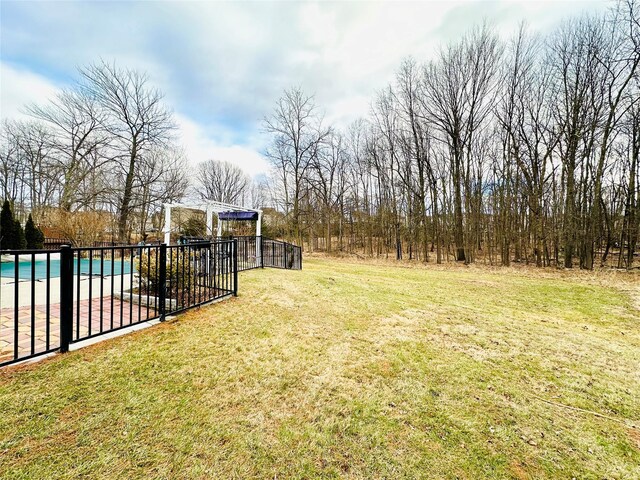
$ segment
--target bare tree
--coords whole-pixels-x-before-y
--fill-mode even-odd
[[[246,199],[248,195],[251,184],[251,180],[247,174],[239,167],[229,162],[210,159],[197,165],[195,180],[196,180],[195,189],[201,199],[219,201],[227,203],[244,205]]]
[[[127,238],[129,231],[129,221],[132,208],[135,179],[141,157],[152,148],[166,145],[170,139],[175,128],[171,114],[162,103],[163,96],[159,90],[148,87],[148,75],[132,70],[119,68],[112,64],[101,62],[80,70],[83,77],[85,91],[100,104],[106,116],[104,127],[114,140],[113,147],[117,151],[116,160],[117,169],[115,173],[116,181],[120,182],[118,192],[118,234],[121,239]]]
[[[457,261],[465,261],[470,254],[469,239],[465,237],[463,210],[469,213],[471,189],[471,177],[470,164],[475,136],[492,110],[492,99],[496,91],[496,74],[498,70],[501,48],[496,36],[485,25],[466,36],[459,44],[450,46],[441,51],[438,60],[428,65],[424,70],[424,88],[423,107],[429,119],[442,133],[442,140],[446,145],[449,152],[454,196],[454,237],[457,249],[456,255]]]
[[[628,111],[625,127],[625,131],[627,139],[625,149],[628,165],[628,179],[626,183],[626,191],[624,197],[624,214],[620,236],[620,251],[618,265],[619,269],[625,266],[630,269],[633,265],[635,251],[640,235],[640,193],[638,185],[638,179],[640,172],[640,104],[636,103]],[[640,95],[640,79],[637,79],[635,87],[636,96]]]
[[[333,221],[334,217],[339,223],[342,216],[340,206],[343,200],[345,185],[344,180],[346,161],[346,154],[343,140],[340,135],[333,133],[327,137],[326,143],[312,161],[309,182],[320,205],[318,212],[324,231],[325,242],[327,251],[332,251]]]
[[[20,195],[24,193],[24,181],[26,174],[26,166],[24,163],[24,157],[20,151],[19,138],[16,134],[16,130],[11,122],[5,121],[2,125],[0,132],[0,185],[2,190],[3,198],[9,200],[12,204],[18,200]]]
[[[422,257],[427,262],[429,255],[428,241],[429,237],[429,227],[427,215],[427,203],[431,203],[433,231],[434,238],[439,238],[439,225],[437,215],[438,206],[435,200],[437,193],[437,186],[434,180],[434,172],[431,155],[431,134],[424,109],[421,107],[420,98],[423,94],[421,90],[422,84],[419,67],[413,59],[406,59],[402,63],[396,76],[397,90],[395,94],[398,101],[399,112],[403,119],[400,135],[400,139],[405,161],[405,167],[399,170],[402,179],[411,196],[415,197],[415,211],[417,234],[422,244]],[[437,263],[441,263],[441,245],[439,240],[435,240],[436,246],[436,257]],[[428,191],[431,191],[431,201],[428,200]]]
[[[270,183],[268,177],[264,175],[260,175],[253,179],[250,183],[248,190],[248,194],[247,207],[257,209],[267,205],[269,194]]]
[[[389,208],[394,239],[396,259],[402,259],[403,249],[402,245],[400,209],[397,200],[397,193],[400,189],[398,183],[400,182],[398,173],[400,169],[399,163],[400,147],[397,132],[400,121],[395,98],[391,86],[378,94],[372,109],[373,123],[378,141],[372,144],[371,152],[375,165],[381,187],[379,192],[384,194],[384,202]]]
[[[146,236],[149,220],[156,220],[154,227],[159,225],[158,221],[164,204],[180,200],[185,194],[189,185],[187,174],[187,161],[183,153],[179,148],[172,148],[159,148],[150,150],[140,157],[139,167],[136,171],[131,208],[138,213],[139,233],[142,239]]]
[[[286,208],[290,211],[292,223],[292,235],[299,241],[301,237],[301,204],[307,190],[305,183],[306,176],[312,161],[317,155],[322,141],[326,138],[331,130],[322,126],[322,118],[318,115],[317,108],[312,97],[305,95],[298,87],[285,91],[283,95],[277,102],[273,113],[264,119],[264,125],[265,131],[273,136],[272,144],[266,152],[266,155],[280,175],[286,197]]]
[[[584,245],[584,267],[590,269],[594,266],[596,231],[602,215],[602,193],[604,172],[606,168],[612,141],[616,134],[621,120],[628,109],[635,107],[640,101],[637,90],[633,89],[633,79],[637,77],[640,63],[640,13],[635,2],[628,0],[615,11],[614,15],[603,27],[603,31],[596,46],[595,56],[602,73],[598,83],[595,87],[601,90],[602,113],[599,121],[600,135],[594,177],[593,199],[585,230]]]
[[[34,217],[38,218],[41,208],[52,204],[55,200],[59,185],[54,158],[55,152],[52,132],[42,122],[28,121],[15,121],[7,124],[7,132],[16,146],[14,154],[17,156],[15,164],[23,176],[20,178],[21,190],[18,196],[19,203],[16,207],[16,211],[28,209],[33,212]]]
[[[61,189],[59,204],[63,210],[70,211],[74,205],[86,205],[91,202],[91,198],[80,198],[81,186],[85,179],[105,162],[104,158],[96,163],[100,147],[106,144],[105,133],[103,127],[106,119],[95,99],[87,90],[75,88],[63,90],[45,106],[32,105],[27,108],[31,115],[49,125],[52,129],[54,141],[53,149],[56,153],[54,167],[60,179]]]

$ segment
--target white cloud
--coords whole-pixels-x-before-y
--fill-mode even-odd
[[[20,119],[28,117],[24,112],[24,106],[33,103],[44,103],[54,95],[58,88],[47,79],[27,70],[16,68],[4,62],[0,62],[0,119]]]
[[[232,135],[224,125],[216,126],[209,132],[202,126],[183,115],[176,114],[175,118],[178,125],[182,144],[191,163],[196,163],[210,158],[229,161],[239,166],[251,176],[265,174],[270,166],[259,152],[259,147],[255,147],[235,144],[231,139]],[[25,119],[30,117],[24,112],[24,107],[31,103],[45,103],[57,93],[58,87],[47,79],[30,71],[16,68],[4,62],[0,62],[0,119]]]
[[[269,166],[265,158],[259,153],[258,149],[250,146],[219,142],[201,126],[184,115],[174,114],[180,131],[181,141],[188,159],[192,165],[210,159],[227,161],[233,163],[241,168],[252,177],[262,175],[268,172]]]
[[[21,68],[2,66],[1,117],[15,116],[22,104],[48,97],[54,87],[49,81],[28,71],[32,64],[56,78],[75,76],[75,67],[103,59],[149,72],[151,83],[166,93],[167,104],[177,111],[185,149],[193,162],[215,157],[234,162],[253,175],[269,169],[259,153],[264,147],[265,136],[260,133],[261,118],[268,115],[285,88],[299,86],[308,94],[315,94],[316,104],[326,112],[326,121],[344,126],[357,117],[368,115],[373,95],[392,81],[402,59],[410,55],[420,62],[433,58],[439,45],[455,40],[484,18],[495,25],[503,36],[516,31],[518,23],[526,18],[532,30],[547,30],[566,16],[606,8],[607,2],[585,1],[536,2],[518,1],[443,2],[258,2],[254,3],[234,2],[67,2],[61,3],[5,2],[1,24],[3,57]]]

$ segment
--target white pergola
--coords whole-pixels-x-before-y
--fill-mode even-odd
[[[218,217],[217,228],[215,234],[216,237],[221,237],[222,233],[222,222],[219,218],[219,213],[230,212],[244,212],[257,213],[258,217],[256,225],[256,237],[262,236],[261,235],[262,210],[258,209],[252,209],[215,201],[207,201],[200,203],[189,204],[177,203],[168,203],[164,204],[165,211],[164,240],[164,244],[170,244],[171,224],[171,212],[172,208],[184,208],[204,211],[206,215],[206,224],[207,228],[206,232],[208,236],[214,236],[213,227],[213,216]]]

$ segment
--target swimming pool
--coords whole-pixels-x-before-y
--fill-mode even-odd
[[[100,275],[101,271],[101,263],[103,264],[102,271],[105,276],[112,274],[112,260],[91,259],[80,259],[80,274],[88,275],[91,267],[91,275]],[[20,280],[31,280],[32,261],[27,260],[21,260],[18,265],[18,276]],[[34,277],[36,280],[45,279],[47,276],[47,264],[46,260],[37,260],[34,262]],[[116,260],[113,264],[113,275],[119,275],[122,273],[127,274],[131,272],[131,262]],[[4,277],[15,278],[15,262],[2,262],[0,265],[0,277]],[[60,277],[60,259],[50,259],[50,277]],[[78,259],[74,259],[74,274],[78,274]]]

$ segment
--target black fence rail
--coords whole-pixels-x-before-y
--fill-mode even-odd
[[[239,271],[268,267],[298,270],[302,269],[302,254],[301,247],[287,242],[268,238],[263,236],[233,236],[224,238],[238,240],[238,267]]]
[[[218,299],[237,294],[238,276],[238,249],[237,242],[230,240],[220,240],[214,242],[166,247],[167,251],[166,263],[167,267],[166,282],[166,309],[171,313],[175,313]]]
[[[237,241],[221,240],[199,244],[172,246],[158,245],[73,248],[65,246],[56,252],[38,250],[28,251],[3,251],[0,299],[0,366],[55,351],[67,352],[70,344],[154,319],[162,319],[166,316],[236,294],[238,286]]]
[[[262,267],[260,257],[262,237],[250,236],[233,236],[228,238],[230,239],[237,240],[238,244],[238,267],[239,271],[243,271]]]
[[[91,246],[92,247],[128,247],[132,245],[130,242],[103,241],[95,241],[90,245],[86,245],[87,247]],[[154,243],[148,242],[144,242],[148,245],[153,244],[158,244],[159,246],[159,243],[155,242]]]
[[[59,298],[60,288],[56,280],[59,275],[60,253],[41,250],[1,251],[0,277],[0,365],[54,351],[60,347],[59,339],[60,327],[60,305]]]
[[[43,242],[43,249],[48,250],[58,250],[66,245],[72,245],[71,240],[62,238],[54,238],[46,237]],[[83,245],[83,247],[128,247],[133,245],[129,242],[107,241],[93,241]],[[146,241],[145,245],[160,245],[161,242],[157,241],[152,241],[154,242]]]
[[[288,269],[298,270],[302,270],[302,254],[301,247],[282,241],[262,238],[262,261],[264,267],[268,267]]]
[[[67,245],[71,243],[69,239],[57,238],[45,238],[43,242],[43,250],[52,250],[59,251],[62,246]]]

